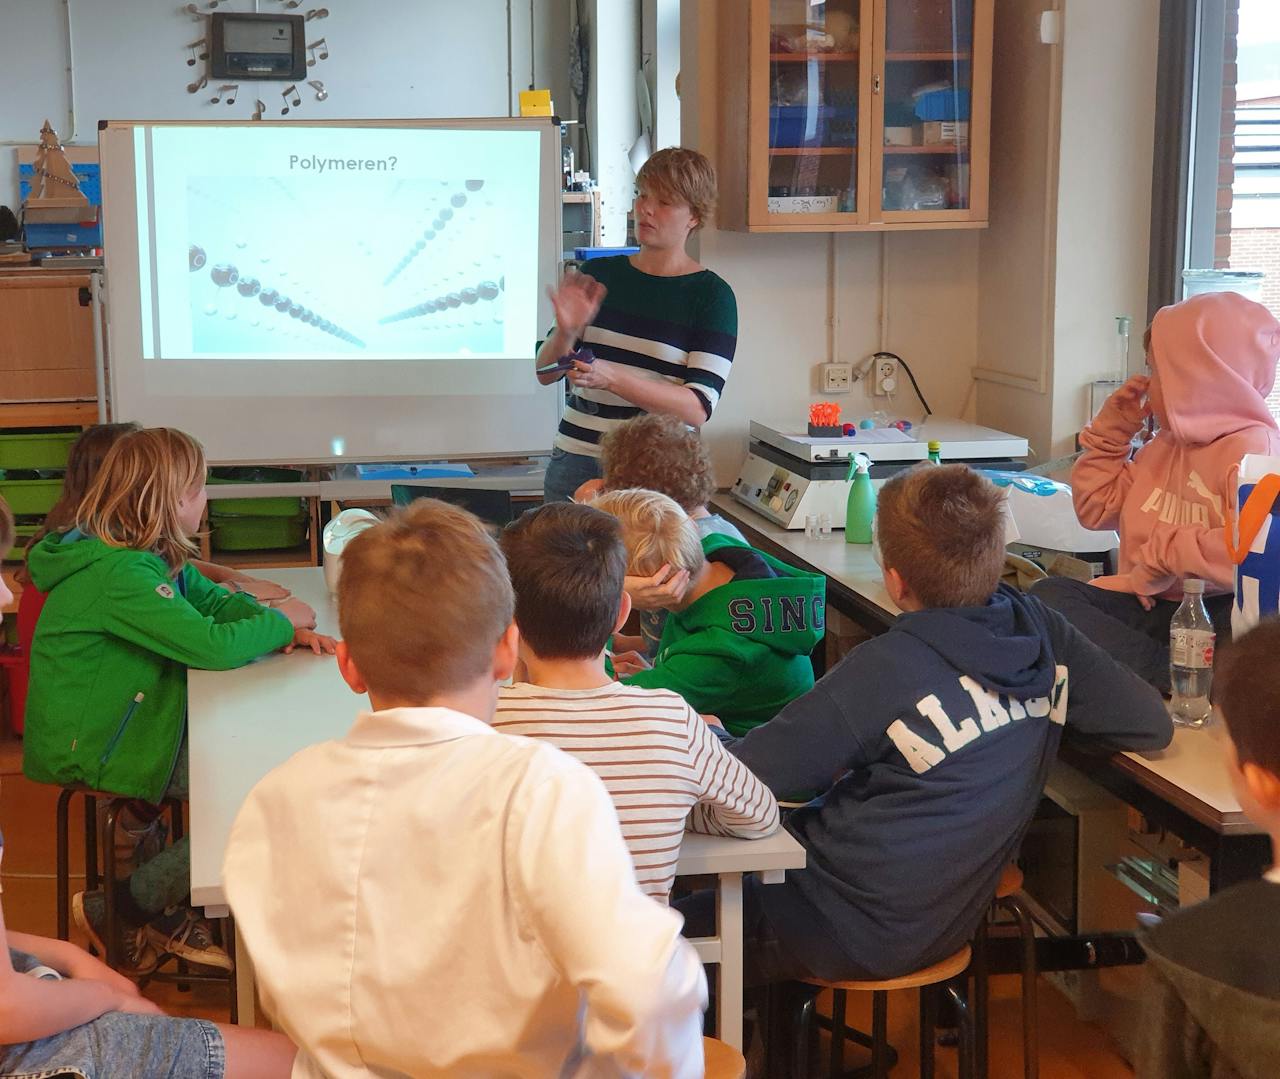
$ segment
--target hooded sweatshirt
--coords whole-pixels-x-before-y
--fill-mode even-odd
[[[37,782],[64,785],[80,782],[96,789],[157,802],[163,797],[179,752],[186,724],[186,668],[231,669],[291,642],[294,630],[287,617],[244,594],[231,594],[208,581],[189,563],[175,579],[164,561],[152,553],[110,546],[74,530],[47,535],[27,556],[33,585],[49,594],[34,635],[24,741],[24,774]]]
[[[713,534],[703,537],[702,546],[706,559],[732,565],[736,577],[667,617],[654,666],[622,680],[645,688],[666,688],[680,694],[697,712],[715,714],[732,734],[741,735],[773,718],[784,705],[813,688],[814,677],[809,655],[825,633],[825,577],[798,570],[728,535]]]
[[[1146,1079],[1274,1079],[1280,1071],[1280,884],[1268,880],[1237,885],[1166,919],[1142,940],[1148,959],[1137,1076]]]
[[[806,869],[788,872],[785,883],[758,890],[761,902],[782,943],[816,975],[828,979],[898,976],[946,958],[970,940],[1034,812],[1065,726],[1111,749],[1155,749],[1169,744],[1173,731],[1159,694],[1038,601],[1002,584],[984,607],[926,609],[901,616],[887,633],[856,648],[805,695],[731,747],[772,791],[825,790],[825,796],[791,814],[786,826],[807,849]]]
[[[1184,577],[1202,578],[1209,593],[1233,592],[1235,578],[1225,543],[1225,513],[1230,500],[1233,470],[1245,454],[1280,454],[1280,432],[1266,405],[1280,358],[1280,325],[1264,307],[1232,292],[1197,296],[1159,311],[1152,323],[1150,357],[1152,373],[1148,399],[1161,431],[1130,460],[1130,441],[1144,423],[1140,411],[1123,409],[1112,396],[1079,438],[1086,451],[1073,468],[1071,479],[1075,508],[1082,524],[1093,529],[1119,529],[1121,540],[1118,574],[1093,580],[1099,588],[1178,600]]]

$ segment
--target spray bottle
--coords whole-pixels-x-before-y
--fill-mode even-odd
[[[851,455],[847,479],[850,483],[846,512],[845,539],[848,544],[868,544],[872,542],[874,520],[876,511],[876,492],[869,475],[870,459],[863,452]]]

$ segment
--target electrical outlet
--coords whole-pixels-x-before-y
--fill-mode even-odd
[[[853,379],[853,368],[851,364],[835,363],[820,364],[822,375],[822,393],[847,393],[851,391]]]
[[[890,357],[882,356],[874,358],[873,376],[870,382],[872,396],[891,396],[897,391],[900,374],[898,360]]]

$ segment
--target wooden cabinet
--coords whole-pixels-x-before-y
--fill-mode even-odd
[[[7,270],[0,274],[0,402],[96,402],[96,386],[92,308],[80,304],[80,292],[90,284],[88,273],[35,270]],[[0,414],[0,426],[19,426]]]
[[[793,0],[721,0],[717,7],[719,227],[751,231],[863,231],[984,227],[987,219],[992,43],[994,0]]]

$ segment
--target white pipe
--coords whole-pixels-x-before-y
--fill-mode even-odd
[[[828,363],[839,363],[838,350],[838,332],[837,328],[839,300],[837,260],[835,244],[835,232],[829,234],[828,255],[828,305],[827,319],[828,331]]]
[[[887,233],[880,232],[880,300],[879,323],[879,338],[878,351],[887,351],[889,346],[890,311],[889,292],[889,262]]]
[[[105,307],[102,286],[102,274],[96,271],[91,273],[89,286],[93,325],[93,336],[95,363],[95,374],[99,423],[107,422],[105,365],[105,353],[103,333],[103,315]]]
[[[74,56],[70,0],[61,0],[63,10],[66,47],[66,68],[67,115],[64,130],[60,135],[60,140],[67,144],[74,142],[76,134]],[[34,138],[28,136],[22,138],[0,139],[0,146],[27,146],[39,141],[38,137]]]

